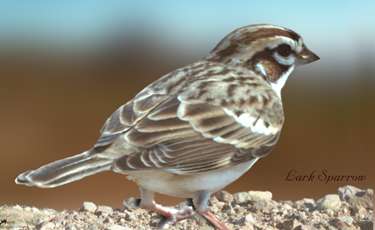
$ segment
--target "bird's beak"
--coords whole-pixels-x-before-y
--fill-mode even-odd
[[[299,54],[297,56],[298,64],[307,64],[316,61],[320,59],[320,57],[314,53],[305,46],[303,46],[303,48]]]

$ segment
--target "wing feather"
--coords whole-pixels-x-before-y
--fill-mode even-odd
[[[161,112],[166,111],[164,108],[168,108],[169,116],[158,116],[158,108],[153,111],[153,120],[146,118],[140,122],[131,130],[125,134],[128,144],[139,146],[147,146],[148,149],[141,154],[135,153],[126,157],[127,161],[122,159],[117,162],[115,167],[122,170],[130,170],[134,168],[138,170],[157,168],[178,174],[188,174],[202,172],[216,169],[226,167],[259,157],[268,152],[270,148],[264,148],[262,152],[256,150],[267,144],[270,140],[274,140],[274,135],[267,135],[260,133],[253,132],[249,127],[244,126],[231,116],[221,107],[202,103],[196,104],[182,103],[181,101],[177,107],[175,99],[165,103],[174,103],[174,106],[166,105],[161,106]],[[271,147],[276,143],[273,141]],[[174,108],[174,112],[169,108]],[[146,153],[150,157],[145,157]],[[128,167],[129,163],[133,167]],[[172,119],[171,114],[175,115]]]
[[[120,171],[133,170],[161,169],[178,174],[187,174],[207,171],[226,167],[246,161],[265,156],[276,142],[283,123],[283,115],[281,102],[269,86],[259,82],[261,78],[252,76],[240,77],[236,78],[233,72],[225,70],[227,75],[217,72],[217,76],[202,77],[186,85],[188,77],[180,72],[161,79],[138,94],[132,101],[121,107],[108,119],[103,129],[97,145],[101,146],[116,143],[131,147],[132,151],[125,154],[118,158],[113,168]],[[175,84],[179,84],[176,88]]]

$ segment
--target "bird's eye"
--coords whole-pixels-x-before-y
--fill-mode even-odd
[[[282,44],[278,46],[276,50],[278,54],[279,54],[284,57],[285,57],[289,56],[292,52],[292,50],[290,46],[286,44]]]

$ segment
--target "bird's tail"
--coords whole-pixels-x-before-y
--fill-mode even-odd
[[[92,154],[89,150],[80,154],[69,157],[56,161],[52,162],[34,170],[30,170],[20,174],[15,180],[16,184],[21,184],[29,186],[35,186],[45,188],[50,188],[60,186],[83,178],[90,175],[103,171],[110,170],[112,162],[112,159],[105,158],[101,158],[98,154]]]

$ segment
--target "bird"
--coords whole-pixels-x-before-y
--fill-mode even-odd
[[[266,24],[255,24],[238,28],[227,35],[204,57],[193,63],[170,72],[147,86],[126,103],[118,108],[104,123],[97,141],[90,149],[79,154],[49,163],[34,170],[29,170],[18,175],[14,182],[23,185],[50,188],[63,185],[103,171],[111,171],[125,175],[138,185],[140,192],[139,207],[154,211],[166,218],[161,227],[169,226],[196,213],[206,218],[216,229],[229,229],[209,209],[208,202],[211,196],[242,176],[259,160],[267,156],[278,141],[285,120],[281,95],[281,91],[291,73],[296,67],[316,61],[320,59],[315,53],[308,49],[301,36],[292,30],[281,26]],[[178,209],[157,204],[154,198],[155,193],[188,199],[192,204]]]

